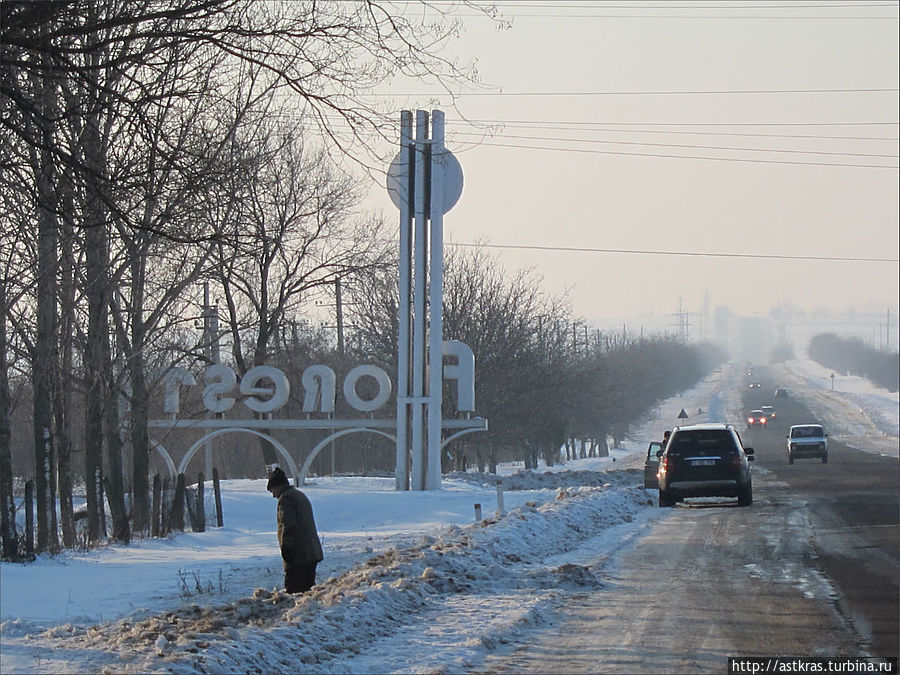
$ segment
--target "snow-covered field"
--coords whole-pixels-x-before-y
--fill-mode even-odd
[[[835,375],[833,382],[831,378],[832,372],[809,359],[791,361],[776,367],[775,372],[781,376],[783,385],[791,390],[792,395],[799,397],[810,410],[816,410],[832,437],[852,446],[898,457],[898,435],[900,431],[900,394],[873,386],[868,380],[859,377]]]
[[[52,557],[42,556],[31,565],[0,564],[0,671],[6,673],[99,672],[455,672],[480,666],[485,656],[537,626],[568,593],[603,587],[595,566],[641,536],[651,519],[665,516],[642,486],[641,468],[647,443],[675,424],[682,408],[690,415],[687,423],[741,420],[740,369],[728,366],[695,388],[665,402],[608,458],[578,460],[530,473],[515,465],[502,466],[504,514],[498,514],[496,477],[469,473],[446,477],[441,491],[397,493],[390,478],[317,478],[303,488],[313,504],[327,559],[319,566],[319,584],[309,593],[294,597],[277,592],[282,574],[275,533],[275,504],[261,481],[237,480],[223,482],[225,528]],[[784,385],[810,401],[836,438],[898,456],[898,397],[857,378],[836,378],[834,393],[827,372],[812,361],[796,361],[781,367]],[[485,521],[474,523],[474,504],[481,504]]]

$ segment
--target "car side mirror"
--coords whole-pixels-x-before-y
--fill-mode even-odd
[[[656,451],[656,456],[657,458],[661,458],[663,451],[662,449]]]
[[[745,447],[744,452],[747,457],[748,461],[754,461],[755,459],[755,452],[754,448],[750,447]]]

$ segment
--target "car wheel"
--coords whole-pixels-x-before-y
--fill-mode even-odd
[[[738,506],[747,506],[751,505],[753,501],[752,492],[752,484],[749,484],[739,492],[738,499]]]
[[[675,505],[675,501],[668,492],[660,490],[659,493],[659,499],[658,503],[659,507],[671,507]]]
[[[794,459],[793,455],[789,454],[789,464],[794,464]]]

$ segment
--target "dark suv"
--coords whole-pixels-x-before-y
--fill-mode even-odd
[[[747,506],[752,503],[752,480],[749,464],[754,458],[754,449],[744,448],[738,432],[732,425],[720,424],[702,424],[675,428],[660,461],[658,475],[659,507],[669,507],[687,497],[714,496],[738,497],[738,505]]]

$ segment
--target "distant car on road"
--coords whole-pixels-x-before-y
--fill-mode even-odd
[[[754,427],[757,428],[765,428],[768,422],[768,418],[765,412],[759,408],[755,410],[751,411],[747,417],[747,422],[748,428]]]
[[[776,388],[774,391],[775,398],[789,398],[789,393],[788,389],[784,388]]]
[[[762,405],[761,408],[762,412],[766,415],[769,421],[775,420],[776,416],[776,412],[773,406],[769,405]]]
[[[761,384],[758,382],[749,382],[749,388],[752,389],[757,389],[761,388]]]
[[[787,444],[789,463],[793,465],[795,458],[807,457],[820,458],[823,464],[828,462],[828,444],[827,439],[828,435],[821,424],[802,424],[791,426],[787,438]]]
[[[651,441],[648,448],[644,466],[644,489],[657,489],[658,485],[657,474],[661,455],[664,448],[662,441]]]
[[[749,506],[752,502],[752,481],[749,464],[754,458],[754,450],[749,447],[745,448],[736,429],[730,424],[710,423],[675,428],[660,460],[658,475],[659,507],[669,507],[688,497],[716,496],[737,497],[739,506]]]

